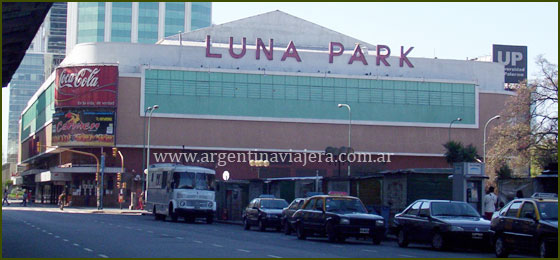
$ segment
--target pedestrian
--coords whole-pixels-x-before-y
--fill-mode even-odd
[[[138,200],[138,206],[140,210],[143,210],[144,208],[143,202],[144,198],[143,199],[144,195],[144,191],[142,192],[141,192],[139,197]]]
[[[31,204],[32,206],[32,191],[30,190],[28,190],[27,195],[27,200],[30,206]]]
[[[66,194],[64,190],[59,196],[58,199],[60,206],[60,210],[63,210],[65,205]]]
[[[25,206],[27,205],[27,190],[25,190],[22,197],[22,205]]]
[[[522,190],[518,190],[516,193],[516,195],[514,199],[519,199],[524,197]]]
[[[8,191],[7,187],[4,191],[3,196],[2,207],[4,204],[5,203],[6,203],[8,207],[10,204],[8,200]]]
[[[497,196],[494,193],[494,187],[490,186],[483,200],[484,217],[488,220],[491,220],[492,216],[496,209],[497,200]]]

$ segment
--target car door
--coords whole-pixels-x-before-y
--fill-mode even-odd
[[[313,228],[312,227],[312,218],[313,210],[315,206],[315,203],[317,199],[315,198],[316,199],[312,199],[306,204],[305,205],[303,209],[302,208],[301,223],[302,223],[304,228],[307,229]]]
[[[431,220],[430,215],[430,202],[424,201],[420,206],[419,212],[414,222],[413,227],[415,234],[416,239],[420,241],[430,241],[433,234],[434,226]]]
[[[422,202],[420,201],[415,203],[405,212],[404,216],[405,222],[403,227],[410,241],[418,241],[422,237],[418,234],[419,230],[418,215]]]
[[[314,208],[313,206],[312,221],[312,229],[319,231],[323,229],[325,220],[324,201],[326,200],[323,198],[318,198],[316,201]]]
[[[505,241],[510,245],[517,245],[517,240],[516,242],[517,237],[515,231],[515,225],[519,225],[518,214],[521,207],[522,201],[516,201],[512,203],[504,217],[499,220],[503,222],[503,233]]]
[[[258,214],[259,201],[258,199],[254,199],[250,204],[247,211],[248,213],[247,212],[249,222],[251,225],[255,225],[257,224]]]
[[[526,249],[530,249],[537,245],[538,243],[536,236],[537,226],[536,215],[535,211],[536,207],[534,203],[530,201],[525,201],[522,206],[520,212],[517,225],[514,225],[514,233],[516,233],[516,243],[518,247]]]

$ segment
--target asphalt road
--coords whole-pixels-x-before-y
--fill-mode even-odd
[[[155,221],[152,216],[113,215],[105,214],[74,214],[54,212],[2,210],[2,258],[33,258],[42,257],[57,258],[68,257],[72,258],[109,257],[125,258],[148,257],[164,258],[169,257],[189,258],[200,257],[213,257],[217,258],[230,257],[286,258],[291,257],[303,258],[352,257],[377,257],[404,258],[428,257],[437,258],[460,258],[495,257],[491,252],[473,249],[458,249],[440,252],[432,250],[429,246],[412,244],[407,248],[399,248],[395,241],[387,240],[378,245],[374,245],[369,241],[349,239],[344,243],[330,243],[324,238],[309,238],[302,242],[294,236],[288,236],[274,231],[260,232],[255,230],[245,231],[238,225],[215,223],[210,225],[202,223],[189,224],[181,221],[176,223],[171,222]]]

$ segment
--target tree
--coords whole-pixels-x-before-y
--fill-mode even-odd
[[[476,147],[470,144],[466,147],[460,142],[456,141],[449,141],[443,145],[446,149],[445,158],[446,156],[446,161],[450,164],[457,162],[475,162],[477,157],[479,157]]]
[[[516,94],[507,100],[505,109],[500,114],[502,119],[500,124],[490,132],[489,139],[490,149],[488,150],[487,169],[498,169],[507,164],[514,170],[516,176],[515,169],[527,169],[531,163],[531,171],[535,173],[539,172],[551,162],[558,161],[558,66],[550,63],[540,55],[536,61],[539,71],[537,78],[528,82],[521,82],[515,90]],[[490,170],[486,172],[495,172],[494,170]],[[492,176],[491,181],[497,176]]]

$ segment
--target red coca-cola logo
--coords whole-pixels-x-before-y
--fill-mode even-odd
[[[101,70],[98,68],[82,68],[76,73],[66,73],[66,70],[62,69],[59,78],[59,88],[70,88],[91,87],[95,87],[99,86],[99,79],[98,74]]]

